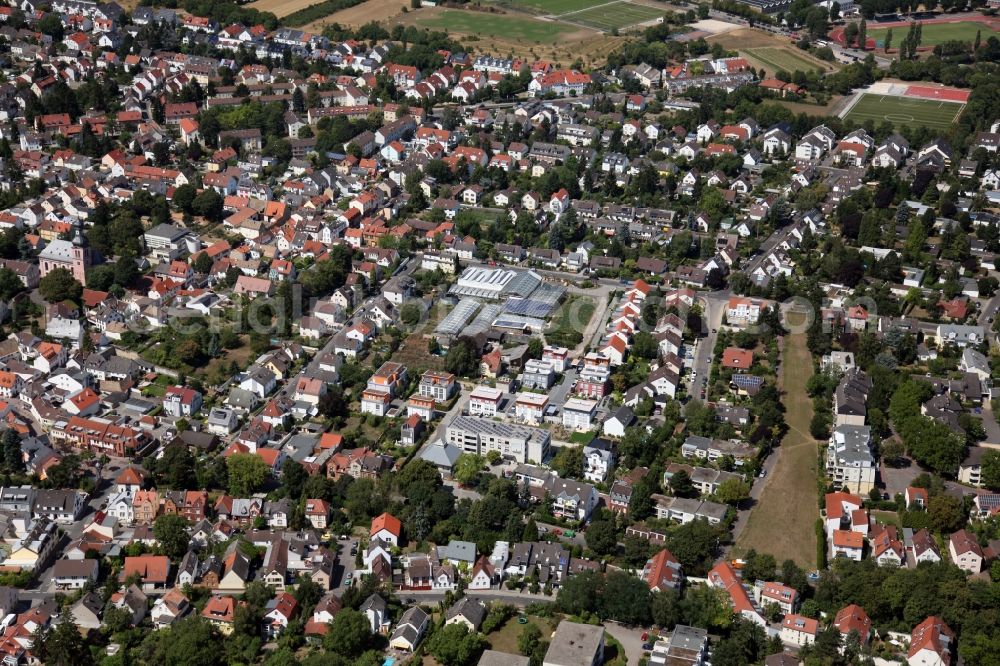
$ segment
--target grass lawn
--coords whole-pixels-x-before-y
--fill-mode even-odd
[[[553,318],[553,329],[569,329],[582,331],[586,328],[594,314],[596,308],[596,304],[593,299],[583,296],[574,296],[567,300]]]
[[[799,565],[811,571],[816,565],[816,546],[815,521],[819,516],[817,482],[817,444],[808,431],[813,412],[811,400],[806,393],[806,385],[813,371],[804,333],[784,337],[784,352],[781,367],[781,379],[788,431],[779,448],[771,455],[779,455],[778,461],[757,504],[753,509],[745,527],[737,539],[735,551],[743,553],[751,549],[772,554],[779,560],[792,559]]]
[[[909,98],[864,93],[844,118],[845,121],[861,124],[868,120],[872,120],[877,125],[887,121],[897,126],[916,125],[943,130],[951,126],[965,107],[960,103],[932,100]]]
[[[596,304],[593,299],[583,296],[573,296],[565,302],[553,317],[550,325],[545,333],[546,339],[549,343],[571,347],[577,346],[571,343],[586,330],[596,310]]]
[[[510,654],[520,654],[518,648],[518,638],[528,624],[536,625],[542,633],[542,640],[548,641],[551,633],[558,622],[558,618],[549,619],[530,615],[526,617],[529,623],[523,625],[517,622],[517,617],[511,618],[504,626],[490,634],[486,637],[490,644],[491,649]]]
[[[595,436],[593,432],[574,432],[569,438],[570,443],[585,445],[591,442]]]
[[[417,23],[422,27],[450,32],[491,37],[499,37],[534,42],[550,42],[563,34],[575,30],[571,26],[525,18],[459,10],[446,10],[437,14],[417,19]]]
[[[823,68],[813,61],[798,54],[790,48],[782,47],[763,47],[759,48],[745,49],[748,54],[768,67],[770,76],[779,70],[783,70],[789,73],[799,70],[805,72],[816,70],[822,71]]]
[[[594,7],[562,15],[567,20],[607,32],[616,29],[624,28],[656,19],[663,16],[664,10],[643,5],[638,5],[625,2],[616,2],[616,3]]]
[[[872,509],[871,514],[877,524],[889,525],[893,525],[900,529],[901,529],[900,517],[898,513],[893,511],[873,510]]]
[[[958,41],[973,42],[978,31],[981,31],[981,39],[984,43],[989,37],[997,33],[988,26],[980,22],[970,21],[961,21],[950,23],[924,23],[921,27],[921,46],[934,46],[950,41]],[[891,28],[869,28],[867,32],[868,38],[875,39],[879,48],[883,47],[887,31]],[[893,27],[893,47],[898,47],[908,31],[908,27]]]

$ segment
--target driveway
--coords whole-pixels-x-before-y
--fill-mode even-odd
[[[890,467],[880,462],[880,475],[885,486],[884,492],[893,498],[897,494],[904,494],[907,486],[911,485],[912,481],[924,471],[917,464],[906,457],[898,467]],[[956,497],[967,495],[977,494],[982,491],[962,485],[952,481],[944,481],[946,492]]]
[[[993,411],[989,400],[983,400],[982,411],[980,415],[986,435],[984,442],[989,444],[1000,445],[1000,425],[997,421],[997,416]]]
[[[641,635],[646,630],[641,628],[630,628],[611,621],[604,622],[605,630],[622,645],[629,666],[638,666],[643,655]]]
[[[561,412],[569,393],[577,379],[578,371],[574,369],[568,369],[564,372],[562,381],[551,388],[549,392],[549,404],[558,408]]]

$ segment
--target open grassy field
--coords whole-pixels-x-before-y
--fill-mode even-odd
[[[844,121],[862,123],[870,119],[877,124],[887,121],[899,126],[915,124],[934,129],[946,129],[956,120],[965,105],[953,102],[899,97],[865,93],[844,117]]]
[[[806,71],[814,69],[824,72],[836,71],[839,67],[836,63],[832,63],[821,60],[797,48],[787,39],[753,28],[743,28],[711,36],[706,38],[709,43],[718,43],[728,50],[737,51],[756,67],[765,69],[770,77],[779,69],[785,69],[791,73],[796,69]]]
[[[538,43],[549,43],[563,35],[576,29],[562,23],[543,21],[528,17],[447,9],[440,12],[421,16],[416,19],[417,25],[431,29],[479,36],[509,38]]]
[[[978,31],[981,31],[981,39],[984,43],[989,37],[998,34],[990,26],[980,22],[970,21],[959,21],[957,22],[933,23],[924,23],[921,27],[921,37],[920,46],[934,46],[950,41],[958,41],[973,42]],[[869,26],[867,33],[868,39],[874,39],[879,47],[883,46],[887,31],[891,29],[893,33],[893,45],[897,46],[907,33],[908,28],[899,26],[892,28],[873,28]]]
[[[806,384],[814,372],[804,333],[785,336],[780,378],[788,432],[773,455],[778,455],[778,461],[757,504],[752,510],[746,525],[739,537],[734,552],[741,554],[751,549],[772,554],[779,560],[791,559],[806,569],[813,569],[816,564],[815,520],[819,517],[817,481],[817,443],[808,432],[813,412],[811,400],[806,393]]]
[[[621,1],[601,5],[562,15],[561,19],[607,32],[632,26],[654,20],[663,16],[664,11],[658,8]]]
[[[804,72],[812,70],[824,71],[825,68],[821,67],[811,58],[800,55],[794,49],[783,47],[762,47],[745,50],[750,56],[768,66],[769,74],[782,70],[791,73],[797,70]]]
[[[583,296],[573,296],[565,302],[552,318],[552,330],[559,329],[584,331],[594,315],[596,304],[593,299]]]
[[[605,4],[610,0],[496,0],[495,5],[517,7],[539,12],[546,15],[557,15],[565,13],[584,9],[601,4]]]
[[[568,66],[580,59],[586,68],[605,64],[609,54],[619,49],[628,38],[599,32],[581,25],[541,19],[513,9],[506,11],[495,4],[498,9],[493,13],[437,7],[427,7],[397,15],[387,22],[390,26],[395,24],[450,31],[462,36],[462,40],[477,52],[521,58],[531,61],[540,59],[547,60],[558,66]],[[375,0],[367,0],[361,7]]]

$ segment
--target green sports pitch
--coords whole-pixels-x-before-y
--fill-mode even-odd
[[[981,39],[984,43],[989,37],[998,34],[989,25],[975,21],[956,21],[952,22],[926,23],[921,24],[921,46],[934,46],[950,41],[956,41],[973,42],[977,33],[981,33]],[[875,40],[880,47],[884,46],[886,35],[889,28],[880,28],[868,25],[867,36]],[[896,26],[891,28],[893,33],[893,42],[891,46],[896,49],[908,33],[908,26]]]
[[[901,97],[888,95],[864,93],[844,117],[844,121],[862,124],[870,119],[876,126],[884,122],[889,122],[896,126],[911,125],[915,124],[934,129],[945,129],[952,125],[964,107],[963,104],[945,101]]]
[[[495,4],[501,5],[516,6],[537,11],[546,15],[558,15],[589,8],[598,5],[605,4],[611,0],[496,0]]]
[[[582,25],[606,32],[632,26],[661,18],[666,10],[644,5],[634,4],[629,2],[619,1],[599,5],[580,10],[562,14],[558,18],[563,21]]]

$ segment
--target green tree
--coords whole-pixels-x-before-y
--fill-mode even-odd
[[[0,297],[7,301],[25,289],[23,284],[17,274],[9,268],[0,268]]]
[[[568,614],[577,615],[582,615],[586,613],[595,613],[599,610],[600,599],[603,593],[604,579],[602,574],[592,571],[588,571],[568,578],[560,588],[556,600],[556,604],[560,610]]]
[[[218,634],[209,622],[198,614],[193,614],[172,624],[167,629],[150,633],[142,647],[142,652],[147,655],[141,663],[172,664],[176,666],[220,666],[225,662],[224,645]]]
[[[228,481],[229,492],[236,496],[246,497],[250,495],[262,486],[268,475],[269,469],[266,463],[259,456],[252,454],[242,454],[238,453],[232,455],[227,459]]]
[[[668,535],[666,545],[670,552],[681,562],[686,574],[699,576],[704,575],[712,565],[721,536],[718,530],[702,519],[697,519],[672,530]]]
[[[724,590],[706,586],[701,586],[687,590],[681,604],[681,614],[686,624],[694,626],[712,629],[726,628],[732,620],[732,612],[729,606],[729,600]]]
[[[603,617],[630,625],[647,625],[650,621],[649,588],[645,581],[630,573],[619,570],[609,572],[606,576],[604,587],[602,592],[600,613]]]
[[[550,462],[550,467],[558,473],[561,478],[574,478],[578,479],[582,478],[584,471],[584,467],[583,448],[579,446],[561,446]]]
[[[736,506],[750,497],[750,484],[739,478],[731,478],[722,482],[717,489],[715,494],[718,499],[723,502],[731,505]]]
[[[58,43],[62,41],[64,36],[64,29],[62,23],[58,14],[54,13],[47,13],[37,24],[38,30],[44,34],[51,36],[54,42]]]
[[[478,374],[479,364],[479,357],[477,353],[476,344],[471,340],[467,338],[459,338],[449,347],[448,352],[445,358],[445,370],[456,375],[468,377]]]
[[[674,472],[668,481],[668,485],[673,495],[686,498],[694,497],[698,494],[688,473],[683,469]]]
[[[192,210],[194,214],[201,216],[211,221],[218,221],[222,218],[224,201],[221,195],[213,189],[205,189],[196,196],[192,202]]]
[[[195,461],[186,445],[178,444],[165,447],[162,457],[155,461],[153,468],[158,485],[165,485],[175,489],[189,490],[194,488],[198,485],[195,473]]]
[[[209,274],[214,263],[212,257],[207,252],[203,251],[197,255],[192,263],[192,267],[195,272],[202,274]]]
[[[427,650],[442,666],[466,666],[474,663],[478,656],[487,645],[485,639],[477,633],[469,631],[466,625],[459,623],[453,623],[445,626],[437,630],[430,638],[427,643]]]
[[[476,480],[482,471],[485,464],[485,457],[476,454],[462,453],[457,460],[455,465],[454,476],[457,481],[463,485],[467,485]]]
[[[634,336],[633,345],[631,350],[638,358],[652,359],[657,357],[658,353],[658,346],[656,341],[650,333],[644,331],[640,331]]]
[[[407,303],[400,308],[400,318],[403,323],[412,326],[419,322],[422,312],[420,306],[415,303]]]
[[[1000,491],[1000,451],[994,450],[987,450],[983,456],[981,466],[981,476],[983,484],[989,489],[995,491]]]
[[[673,628],[681,619],[680,597],[676,591],[667,589],[655,593],[650,596],[650,611],[652,620],[655,625],[668,630]]]
[[[39,659],[44,663],[56,666],[75,666],[93,663],[87,644],[80,632],[80,629],[71,611],[66,609],[58,623],[41,633],[34,642],[32,651],[35,657]]]
[[[3,469],[8,473],[20,473],[24,471],[24,464],[20,437],[16,431],[10,428],[4,429],[2,437],[0,437],[0,459],[3,463]]]
[[[617,545],[617,534],[615,526],[613,522],[608,520],[594,520],[587,529],[585,533],[585,538],[588,546],[596,553],[600,555],[609,555],[615,552]]]
[[[325,649],[346,658],[356,657],[362,654],[371,644],[372,637],[370,624],[367,617],[359,611],[349,608],[344,608],[334,617],[327,632],[323,638],[323,645]]]
[[[75,279],[70,271],[64,268],[56,268],[41,278],[39,285],[39,292],[47,302],[52,303],[67,301],[79,302],[82,295],[83,286]]]
[[[164,514],[155,519],[154,526],[154,535],[161,545],[165,554],[174,559],[179,559],[187,552],[190,545],[190,538],[187,532],[188,521],[180,515],[172,514]]]
[[[950,533],[959,530],[966,523],[966,516],[961,499],[945,494],[938,494],[931,497],[928,504],[928,514],[934,529],[941,532]]]
[[[288,458],[282,465],[281,484],[286,497],[296,500],[300,498],[304,487],[309,475],[303,466],[292,458]]]

